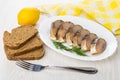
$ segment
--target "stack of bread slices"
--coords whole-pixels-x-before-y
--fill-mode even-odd
[[[22,26],[15,28],[10,32],[12,33],[10,33],[7,31],[4,32],[4,37],[3,39],[4,43],[4,47],[6,55],[9,60],[34,60],[39,59],[43,56],[45,51],[44,52],[43,43],[37,34],[38,33],[37,29],[33,26],[23,26],[21,27]]]

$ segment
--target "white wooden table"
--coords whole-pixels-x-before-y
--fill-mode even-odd
[[[93,62],[85,61],[78,60],[70,58],[66,56],[59,54],[58,54],[49,48],[45,46],[46,52],[45,56],[41,59],[40,60],[32,61],[31,62],[37,63],[45,65],[52,65],[69,66],[89,66],[96,67],[99,71],[98,73],[94,75],[90,75],[76,72],[72,72],[64,70],[54,70],[52,69],[48,70],[44,70],[40,72],[33,72],[27,71],[15,65],[15,61],[11,61],[7,60],[4,52],[3,45],[3,32],[6,30],[11,30],[12,28],[17,26],[17,14],[20,9],[27,6],[34,6],[39,5],[45,3],[52,3],[61,2],[65,1],[68,2],[69,0],[32,0],[0,0],[0,47],[0,80],[120,80],[120,44],[118,48],[118,49],[115,54],[107,59],[100,61]],[[120,36],[117,37],[119,44],[120,42]],[[78,0],[73,0],[74,2],[78,2]],[[72,0],[71,1],[72,3]]]

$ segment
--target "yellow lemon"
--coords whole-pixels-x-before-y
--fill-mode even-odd
[[[18,17],[18,24],[21,25],[35,25],[36,23],[39,19],[40,12],[37,8],[31,7],[27,7],[29,8],[24,8],[21,10],[20,11],[18,14],[17,19]]]

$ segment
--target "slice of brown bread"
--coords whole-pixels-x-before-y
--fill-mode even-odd
[[[33,50],[41,47],[43,44],[41,40],[38,36],[35,36],[35,37],[31,39],[23,46],[17,49],[10,49],[9,47],[5,46],[4,45],[5,48],[6,53],[7,51],[7,55],[11,56],[15,56],[20,55]]]
[[[34,28],[36,27],[28,26],[21,26],[23,27],[18,27],[12,30],[12,32],[10,33],[7,31],[4,32],[4,36],[3,41],[4,39],[4,44],[10,48],[18,48],[29,40],[33,37],[38,33],[37,29]]]
[[[43,47],[40,48],[35,50],[34,50],[30,52],[28,52],[24,54],[17,56],[9,56],[7,52],[5,50],[7,58],[10,60],[35,60],[39,59],[44,55],[45,51]]]

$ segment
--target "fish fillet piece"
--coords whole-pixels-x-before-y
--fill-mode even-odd
[[[50,32],[50,37],[52,40],[56,40],[57,38],[57,36],[56,36],[59,28],[60,26],[63,22],[62,20],[55,20],[57,21],[53,22]]]
[[[80,32],[83,28],[79,25],[74,25],[66,35],[66,42],[70,45],[72,45],[73,38],[77,32]]]
[[[87,30],[86,29],[82,29],[80,32],[76,33],[76,34],[73,39],[73,42],[74,46],[78,46],[81,47],[81,43],[84,38],[91,33]]]
[[[92,33],[90,33],[81,43],[81,49],[86,51],[90,50],[92,42],[96,39],[98,38],[96,34]]]
[[[71,22],[64,22],[60,27],[58,31],[57,38],[58,36],[58,41],[61,42],[65,42],[65,37],[66,33],[75,25]]]
[[[106,44],[107,44],[105,40],[102,38],[100,38],[96,40],[91,46],[90,53],[91,51],[92,55],[95,55],[103,52],[106,48]]]

